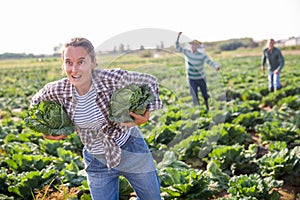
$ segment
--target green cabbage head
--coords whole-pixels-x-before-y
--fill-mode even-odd
[[[112,121],[120,123],[123,122],[132,122],[134,121],[130,115],[129,113],[132,112],[142,115],[144,114],[149,103],[151,103],[154,99],[154,95],[150,89],[151,88],[147,85],[145,84],[141,85],[131,84],[130,85],[121,89],[115,91],[112,95],[110,101],[109,116],[109,120]]]
[[[26,126],[33,130],[37,132],[43,133],[46,135],[62,135],[60,134],[68,135],[74,132],[75,131],[75,127],[71,120],[61,105],[55,102],[51,101],[43,101],[29,109],[27,117],[24,120]]]

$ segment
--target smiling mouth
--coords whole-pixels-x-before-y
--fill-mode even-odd
[[[71,77],[75,80],[76,80],[82,77],[81,75],[75,75],[77,76],[72,75]]]

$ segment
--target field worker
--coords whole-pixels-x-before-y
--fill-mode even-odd
[[[160,185],[153,158],[146,143],[137,126],[147,122],[149,118],[150,111],[162,108],[162,102],[159,97],[157,79],[153,76],[136,72],[131,72],[120,69],[96,69],[97,65],[95,51],[91,42],[84,38],[73,38],[71,41],[65,44],[62,52],[63,70],[67,77],[57,81],[49,83],[40,90],[32,99],[32,105],[38,104],[39,102],[47,100],[56,102],[63,105],[68,115],[75,125],[77,134],[78,134],[84,146],[83,151],[83,157],[88,183],[93,200],[119,200],[119,175],[124,176],[129,182],[137,195],[137,199],[146,200],[161,200]],[[154,94],[154,101],[148,105],[144,115],[130,114],[134,119],[133,123],[118,123],[109,121],[109,104],[110,98],[113,92],[118,89],[130,85],[131,83],[148,85]],[[65,135],[55,136],[48,136],[44,135],[44,138],[55,140],[64,139]]]
[[[198,89],[200,88],[201,93],[205,103],[206,109],[209,110],[208,100],[209,96],[207,90],[206,77],[204,68],[204,64],[206,63],[212,66],[218,71],[221,68],[205,54],[204,51],[199,51],[198,48],[202,46],[201,45],[202,43],[196,40],[189,42],[190,46],[191,46],[191,50],[185,49],[179,45],[179,40],[182,33],[183,32],[179,32],[178,35],[176,42],[176,49],[181,52],[185,55],[186,70],[190,91],[190,95],[191,93],[193,103],[195,106],[199,105]]]
[[[268,75],[269,89],[271,92],[274,91],[281,89],[280,78],[281,69],[283,68],[284,64],[284,59],[280,49],[276,48],[274,39],[269,39],[267,43],[267,46],[263,51],[261,66],[261,69],[264,73],[265,69],[265,65],[267,60],[268,66]]]

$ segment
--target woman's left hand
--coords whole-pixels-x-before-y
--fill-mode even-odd
[[[140,115],[133,113],[135,112],[130,112],[130,117],[131,115],[134,119],[134,122],[126,122],[120,124],[123,126],[128,126],[130,127],[138,125],[145,123],[149,120],[150,115],[150,111],[148,110],[146,110],[144,115]]]

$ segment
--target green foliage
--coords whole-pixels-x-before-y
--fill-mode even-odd
[[[273,190],[271,193],[271,189],[280,187],[283,183],[283,181],[277,181],[273,179],[270,177],[264,178],[259,175],[254,173],[255,174],[245,175],[235,176],[230,179],[229,182],[229,189],[227,190],[231,195],[232,196],[239,198],[237,199],[242,199],[248,197],[251,199],[256,200],[280,200],[280,195],[277,190]]]
[[[154,96],[149,86],[147,85],[143,85],[139,86],[135,84],[132,84],[127,87],[118,90],[113,93],[110,99],[109,118],[111,121],[120,122],[133,122],[133,120],[129,114],[130,112],[134,112],[134,113],[143,115],[144,114],[149,103],[150,103],[154,100]]]
[[[181,110],[180,110],[177,108],[171,107],[170,111],[169,109],[165,116],[165,124],[168,125],[172,124],[172,123],[177,121],[181,119],[182,118],[182,114]]]
[[[120,178],[120,192],[119,190],[120,195],[120,199],[129,199],[130,196],[132,192],[134,192],[132,188],[131,187],[131,186],[127,180],[128,179],[125,179],[122,175]]]
[[[75,131],[75,127],[67,114],[62,106],[55,102],[47,101],[43,101],[36,105],[28,111],[28,115],[24,120],[26,126],[37,132],[44,133],[42,134],[49,135],[59,135],[63,134],[68,135],[74,132]]]
[[[253,130],[256,125],[258,124],[262,124],[264,122],[263,118],[259,112],[258,111],[254,111],[254,112],[247,113],[243,113],[241,114],[232,121],[234,124],[238,124],[243,126],[247,128],[249,130]]]
[[[211,182],[214,182],[214,186],[216,183],[217,189],[218,187],[220,191],[225,190],[228,188],[228,184],[230,177],[230,176],[222,171],[214,161],[210,161],[207,165],[205,173],[209,176]]]
[[[300,147],[296,146],[298,147],[294,147],[294,149],[290,150],[286,148],[284,148],[279,151],[275,151],[267,154],[257,160],[261,173],[261,175],[265,177],[269,177],[270,176],[275,178],[276,179],[280,179],[283,175],[287,175],[286,178],[288,180],[299,186],[300,182],[299,176],[300,172],[300,160],[299,162],[300,154]]]
[[[231,40],[223,43],[219,45],[220,50],[225,51],[231,50],[235,50],[242,47],[248,47],[248,43],[247,45],[243,40],[235,39],[237,40]]]
[[[250,100],[246,101],[233,101],[227,104],[230,106],[231,106],[231,111],[234,113],[240,114],[241,113],[247,113],[255,111],[259,111],[260,110],[259,105],[260,102],[255,100]]]
[[[298,138],[298,136],[300,132],[295,130],[293,123],[286,122],[276,121],[278,120],[270,122],[266,122],[263,124],[258,124],[255,128],[255,129],[260,137],[262,142],[267,141],[285,141],[289,143],[289,142],[294,141],[297,136]]]
[[[205,113],[205,108],[202,104],[198,107],[193,107],[188,88],[185,82],[184,60],[181,56],[160,54],[160,58],[143,58],[138,55],[125,55],[115,60],[111,67],[121,67],[155,75],[160,82],[159,92],[165,106],[162,110],[151,112],[150,121],[142,126],[140,126],[156,160],[161,187],[165,199],[214,199],[222,195],[230,187],[242,192],[231,194],[225,199],[234,200],[257,199],[257,195],[264,196],[268,190],[270,197],[260,197],[260,199],[277,199],[278,194],[261,183],[273,184],[265,179],[275,177],[279,180],[296,187],[300,185],[299,147],[300,141],[299,137],[300,117],[299,111],[300,75],[298,67],[300,63],[299,55],[285,55],[286,64],[281,79],[283,88],[275,92],[268,91],[267,79],[266,75],[260,75],[260,56],[247,56],[250,54],[258,54],[257,49],[250,52],[244,48],[237,51],[223,52],[213,55],[222,68],[222,83],[220,88],[215,89],[218,80],[214,78],[215,71],[208,69],[207,82],[210,94],[210,111]],[[86,179],[83,172],[84,168],[81,155],[82,145],[78,136],[74,133],[61,141],[44,140],[41,133],[37,133],[25,126],[23,120],[26,116],[31,97],[45,84],[61,77],[60,58],[47,58],[47,62],[38,63],[33,60],[0,60],[0,124],[0,199],[33,199],[36,192],[43,192],[43,187],[49,185],[49,193],[44,195],[46,199],[62,185],[79,188],[80,199],[91,199]],[[130,188],[128,184],[121,179],[120,186],[120,198],[129,199]],[[246,176],[245,181],[237,181],[233,187],[229,185],[229,178],[237,180],[239,175]],[[228,91],[226,99],[220,91]],[[260,177],[260,181],[257,176],[249,177],[257,173]],[[264,187],[252,187],[251,184]],[[245,187],[244,182],[250,183]],[[105,65],[101,62],[101,67]]]
[[[70,163],[75,162],[77,166],[81,168],[81,169],[84,168],[82,161],[82,158],[80,156],[73,152],[69,150],[65,150],[64,148],[58,148],[57,151],[58,157],[61,158],[64,163]]]
[[[54,170],[50,170],[48,171],[45,170],[41,171],[32,171],[20,173],[14,180],[14,182],[12,182],[8,188],[8,191],[16,194],[21,197],[25,199],[28,199],[32,197],[32,193],[34,188],[37,188],[43,186],[48,183],[50,183],[46,180],[51,180],[56,173],[56,171]]]
[[[272,153],[267,154],[258,160],[258,162],[261,167],[260,167],[262,175],[265,176],[271,176],[275,178],[279,178],[284,173],[284,169],[285,165],[288,160],[288,149],[286,148],[278,152],[279,151],[276,151]]]
[[[165,192],[167,194],[165,199],[172,199],[177,198],[188,199],[203,198],[207,199],[218,193],[220,191],[216,184],[211,184],[209,176],[200,171],[190,168],[182,162],[177,160],[175,156],[172,152],[166,152],[163,160],[158,167],[160,180],[162,186],[162,192]]]
[[[217,145],[208,156],[210,159],[215,161],[218,166],[219,167],[223,170],[228,169],[230,169],[231,165],[240,159],[241,152],[243,151],[243,146],[239,145],[227,146],[221,145]]]
[[[197,134],[199,132],[196,132],[196,133],[192,135],[181,141],[174,146],[173,151],[178,155],[180,160],[187,161],[193,158],[200,159],[204,157],[211,151],[212,145],[208,137],[206,137],[205,133],[201,133]]]
[[[283,179],[289,182],[293,183],[293,185],[298,186],[300,186],[300,147],[298,146],[295,147],[289,151],[289,158],[287,163],[285,166],[286,177],[283,177]]]
[[[3,193],[7,193],[7,189],[9,185],[7,183],[7,178],[8,174],[9,174],[7,169],[3,167],[1,167],[0,170],[0,194]]]
[[[299,99],[294,97],[289,97],[296,95],[300,93],[300,89],[299,86],[288,86],[285,88],[283,88],[275,93],[270,93],[269,95],[262,98],[261,103],[264,106],[268,106],[272,107],[276,105],[280,102],[280,106],[281,105],[285,102],[291,106],[294,107],[298,107],[299,105]],[[293,102],[296,104],[291,104],[291,102]],[[288,97],[290,98],[287,98]]]
[[[176,93],[175,94],[172,90],[165,88],[167,87],[160,86],[160,91],[159,95],[161,100],[162,100],[164,106],[165,105],[172,106],[176,101],[177,100]]]
[[[154,145],[155,146],[159,144],[168,144],[173,141],[173,140],[178,133],[179,135],[179,133],[176,126],[172,125],[163,125],[160,127],[156,130],[156,129],[153,131],[154,137],[153,143]]]
[[[289,96],[284,98],[280,100],[279,99],[278,106],[282,107],[280,106],[283,106],[283,104],[287,104],[285,105],[295,110],[299,110],[300,108],[300,97],[299,95],[297,96]]]
[[[220,132],[220,136],[218,140],[218,144],[223,145],[231,145],[238,144],[242,145],[243,144],[247,144],[251,143],[251,139],[250,134],[247,133],[245,128],[244,127],[240,125],[236,125],[229,123],[226,123],[219,125],[221,127]],[[213,130],[216,128],[214,127],[211,129]]]
[[[65,169],[62,169],[60,173],[64,178],[63,181],[67,183],[71,186],[80,186],[81,184],[86,178],[82,173],[80,170],[79,166],[73,161],[72,161],[66,165]]]
[[[140,51],[140,56],[144,58],[148,58],[153,56],[153,52],[151,50],[148,49]]]
[[[45,157],[41,155],[30,155],[14,154],[12,157],[12,159],[7,159],[6,162],[10,167],[10,169],[21,172],[22,171],[29,171],[33,169],[36,170],[40,170],[44,168],[53,161],[53,158],[51,157]]]
[[[262,98],[262,97],[259,93],[254,91],[244,90],[241,97],[242,99],[242,100],[246,101],[246,100],[250,101],[248,100],[261,100]]]
[[[300,111],[296,111],[293,119],[293,122],[298,129],[300,129]]]
[[[207,158],[203,158],[207,162],[214,161],[220,169],[230,175],[244,173],[251,173],[257,170],[257,166],[255,163],[256,151],[252,151],[254,150],[250,148],[246,151],[242,145],[240,145],[236,144],[231,146],[219,145],[215,146],[213,150],[209,153]]]
[[[269,143],[269,150],[272,151],[279,151],[283,149],[287,148],[287,143],[283,141],[273,141]]]
[[[50,140],[42,140],[41,142],[40,140],[40,145],[41,151],[46,153],[50,155],[57,156],[58,156],[57,150],[62,147],[63,147],[63,145],[62,141]]]

